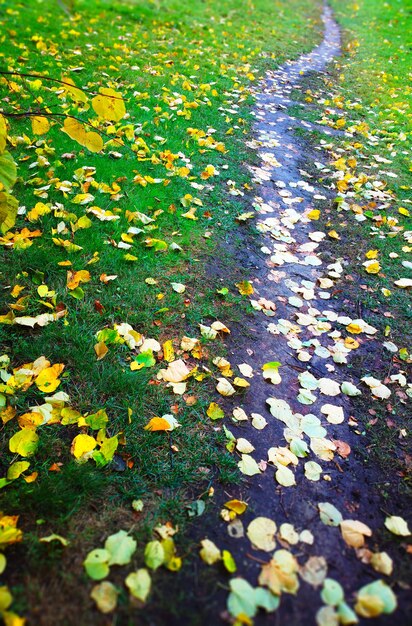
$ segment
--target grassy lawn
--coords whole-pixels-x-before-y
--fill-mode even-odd
[[[339,138],[312,132],[311,142],[321,153],[319,158],[329,169],[315,173],[336,191],[336,206],[322,211],[321,224],[330,234],[328,250],[330,258],[344,258],[346,281],[337,297],[344,298],[350,307],[356,306],[358,313],[379,329],[385,338],[388,346],[377,343],[374,354],[353,366],[365,375],[369,374],[383,381],[393,374],[409,372],[411,360],[411,322],[410,289],[398,286],[395,281],[412,278],[412,202],[411,195],[412,149],[412,60],[409,53],[412,15],[405,1],[377,3],[372,0],[359,0],[359,2],[331,2],[342,30],[343,53],[324,78],[307,78],[301,93],[296,94],[309,108],[293,107],[293,114],[338,129],[348,130],[352,136]],[[389,499],[398,488],[402,494],[411,491],[410,465],[407,453],[410,424],[407,407],[409,400],[406,389],[373,412],[358,397],[354,401],[370,443],[362,453],[366,462],[380,465],[389,481],[381,490]]]
[[[212,361],[225,353],[223,331],[213,341],[200,334],[199,323],[208,326],[218,320],[229,326],[240,317],[243,303],[234,283],[243,275],[224,248],[228,238],[236,242],[236,217],[244,211],[241,201],[249,189],[249,176],[242,166],[250,156],[244,143],[250,131],[251,88],[267,68],[312,48],[320,40],[319,3],[300,0],[156,2],[115,2],[91,0],[66,7],[57,2],[1,2],[1,71],[42,76],[0,75],[1,107],[8,124],[7,148],[19,167],[12,191],[20,206],[16,223],[0,237],[0,405],[2,424],[0,431],[0,509],[5,516],[19,516],[17,524],[23,535],[12,529],[17,520],[5,517],[0,520],[0,548],[8,559],[3,578],[14,596],[10,609],[7,595],[0,607],[13,626],[23,623],[13,613],[31,617],[30,624],[98,624],[100,619],[89,596],[93,583],[85,574],[82,563],[88,552],[103,545],[107,536],[124,528],[139,542],[131,565],[116,573],[123,619],[132,610],[123,581],[128,572],[144,565],[143,550],[157,523],[180,526],[175,539],[179,554],[187,555],[188,505],[194,501],[211,501],[214,484],[237,480],[236,460],[225,449],[226,436],[206,414],[220,371]],[[91,153],[61,131],[66,114],[83,120],[87,132],[99,131],[104,143],[103,150]],[[89,104],[102,87],[114,89],[127,112],[118,121],[99,118]],[[192,370],[187,382],[174,391],[157,374],[179,358]],[[173,415],[182,426],[169,434],[143,429],[154,416]],[[227,279],[217,284],[208,265],[219,249],[220,263],[227,265]],[[42,135],[29,113],[42,116],[45,111],[50,129]],[[58,539],[39,541],[56,533],[70,544],[65,548]],[[183,336],[197,339],[194,344],[181,344]]]

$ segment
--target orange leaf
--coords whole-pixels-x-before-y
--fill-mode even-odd
[[[28,476],[23,476],[23,480],[24,479],[26,483],[30,483],[35,481],[36,480],[38,476],[38,472],[34,471],[36,472],[34,472]]]
[[[168,421],[162,418],[158,417],[153,417],[145,427],[145,430],[156,431],[165,431],[170,430],[170,425]]]

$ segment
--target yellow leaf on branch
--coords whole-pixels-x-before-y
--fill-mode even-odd
[[[49,131],[50,127],[50,124],[47,118],[43,116],[36,116],[31,118],[32,126],[32,131],[34,135],[41,135],[45,134]]]
[[[100,88],[100,94],[94,97],[92,101],[92,106],[97,115],[101,118],[107,121],[112,121],[116,122],[123,118],[126,113],[126,111],[122,95],[111,88]]]

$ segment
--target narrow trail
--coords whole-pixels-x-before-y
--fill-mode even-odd
[[[229,359],[232,364],[247,364],[253,368],[250,387],[243,400],[234,405],[242,408],[249,419],[227,424],[235,439],[244,438],[255,448],[249,453],[263,471],[245,479],[240,486],[229,490],[224,496],[248,501],[248,510],[226,529],[222,520],[207,536],[236,555],[237,574],[257,586],[263,563],[268,562],[273,553],[254,549],[247,535],[247,526],[257,517],[271,518],[277,524],[276,549],[287,549],[303,565],[312,557],[321,557],[308,562],[319,574],[317,584],[314,571],[299,576],[299,589],[296,594],[282,593],[279,610],[267,615],[260,611],[255,623],[295,626],[310,626],[316,623],[316,613],[323,604],[320,596],[322,576],[338,580],[344,589],[346,602],[353,608],[356,592],[364,585],[385,577],[361,561],[355,550],[344,542],[339,525],[326,525],[320,519],[318,503],[331,503],[339,510],[344,520],[358,520],[369,526],[373,533],[365,545],[375,552],[383,548],[376,543],[375,532],[382,529],[385,517],[374,483],[377,479],[357,451],[361,438],[349,396],[342,392],[341,382],[347,381],[369,396],[370,391],[351,370],[351,343],[354,338],[361,343],[359,350],[368,364],[372,362],[375,329],[359,318],[354,305],[352,318],[341,313],[341,303],[334,294],[345,267],[321,248],[325,235],[307,215],[316,208],[331,204],[334,193],[321,187],[306,167],[322,158],[294,133],[303,123],[288,114],[292,90],[298,88],[303,74],[321,73],[340,51],[340,33],[329,8],[324,7],[324,40],[314,51],[268,74],[256,95],[256,137],[249,146],[257,150],[261,165],[252,169],[258,195],[253,199],[258,215],[256,225],[261,234],[257,249],[247,240],[243,262],[250,270],[250,279],[256,292],[250,296],[252,305],[260,311],[248,328],[248,337],[234,334],[229,345]],[[281,382],[272,384],[263,378],[261,369],[264,363],[279,361]],[[394,624],[394,614],[371,620],[376,624]],[[252,426],[260,421],[256,414],[268,422],[261,431]],[[352,324],[359,326],[361,331],[355,335],[346,329]],[[283,523],[291,524],[295,533],[284,527],[284,538],[279,530]],[[360,624],[372,622],[359,618]]]

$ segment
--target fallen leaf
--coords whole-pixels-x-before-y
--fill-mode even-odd
[[[115,586],[111,583],[107,581],[106,581],[94,586],[90,594],[91,597],[95,602],[99,611],[105,614],[112,612],[116,608],[117,604],[118,592]]]
[[[311,556],[304,565],[299,567],[299,573],[302,579],[309,584],[316,588],[322,585],[326,577],[328,568],[326,559],[322,556]]]
[[[342,521],[342,516],[340,512],[333,504],[326,502],[319,502],[318,507],[321,521],[325,524],[329,526],[338,526]]]
[[[239,470],[244,474],[248,476],[251,476],[262,473],[256,461],[248,454],[242,454],[242,458],[238,463]]]
[[[221,395],[226,396],[230,396],[236,393],[236,391],[229,381],[227,379],[223,378],[218,378],[218,383],[216,387],[216,389]]]
[[[271,519],[264,517],[256,517],[248,526],[247,531],[247,535],[252,544],[255,549],[262,550],[268,552],[272,551],[276,547],[275,535],[277,528],[276,523]]]
[[[385,520],[385,527],[391,532],[396,535],[405,537],[411,535],[407,522],[401,517],[397,516],[388,516]]]
[[[125,565],[130,563],[132,555],[133,555],[136,549],[137,545],[136,541],[132,537],[131,538],[125,530],[121,530],[106,539],[104,547],[109,554],[109,566],[114,565]]]
[[[263,374],[263,379],[268,380],[273,384],[279,384],[281,381],[281,377],[278,370],[281,365],[279,362],[270,362],[262,365]]]
[[[355,605],[355,612],[362,617],[369,618],[377,617],[383,613],[388,614],[394,612],[397,607],[397,602],[396,597],[390,587],[381,580],[378,580],[366,585],[359,590],[357,596],[357,601]]]
[[[143,568],[129,574],[128,575],[125,580],[125,584],[133,597],[139,600],[143,603],[145,603],[149,595],[151,588],[151,578],[149,572]]]
[[[201,558],[206,564],[211,565],[221,560],[222,556],[221,552],[217,546],[211,541],[207,539],[205,539],[200,542],[201,548],[199,553]]]
[[[151,569],[155,570],[159,568],[163,564],[165,560],[165,554],[164,549],[161,542],[157,540],[147,542],[144,553],[144,558],[146,566]]]
[[[32,456],[35,452],[38,446],[39,441],[39,437],[36,432],[28,428],[23,428],[22,430],[18,431],[10,438],[9,443],[9,448],[12,453],[16,453],[23,457],[27,457]]]
[[[83,563],[85,569],[88,576],[94,580],[100,580],[104,578],[108,575],[110,570],[109,565],[110,554],[107,550],[101,549],[97,549],[90,551]]]
[[[348,545],[355,548],[359,548],[363,546],[365,541],[365,536],[370,537],[372,533],[371,529],[363,523],[357,520],[344,520],[340,522],[340,526],[343,539]]]
[[[247,503],[239,500],[234,499],[229,501],[224,504],[224,508],[225,507],[231,511],[233,511],[237,514],[240,515],[244,513],[248,506]]]
[[[174,416],[166,414],[161,417],[153,417],[149,422],[143,429],[155,432],[153,431],[172,431],[180,426],[180,425]]]
[[[207,415],[213,420],[221,419],[224,418],[224,412],[217,403],[211,402],[207,410]]]

